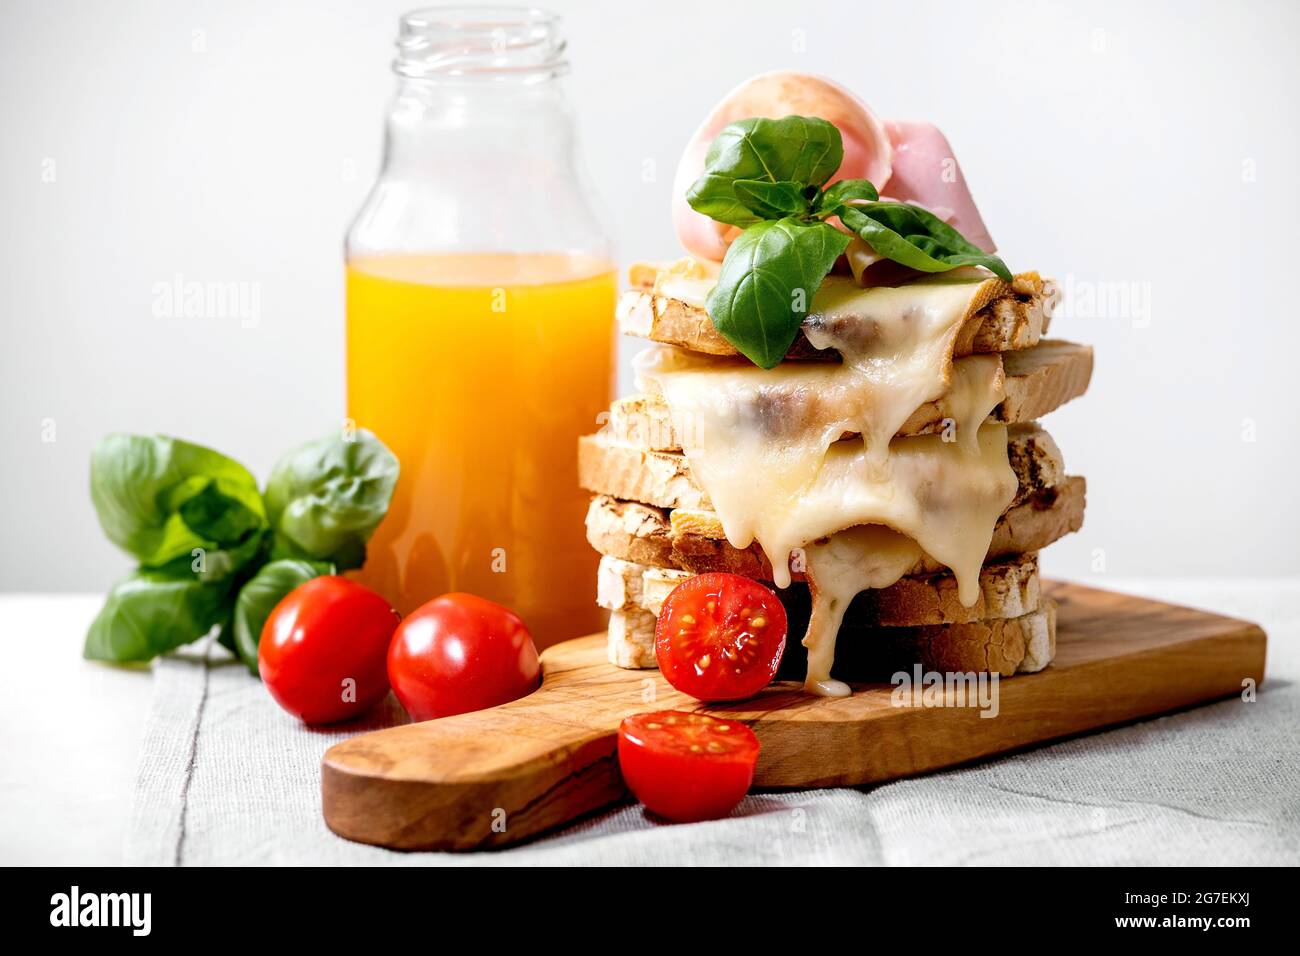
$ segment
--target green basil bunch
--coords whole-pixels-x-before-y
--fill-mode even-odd
[[[397,459],[373,434],[362,430],[309,443],[281,457],[262,492],[245,466],[211,449],[166,436],[110,435],[98,444],[91,461],[91,497],[106,537],[140,563],[137,569],[113,587],[87,635],[84,651],[86,658],[119,662],[150,660],[219,628],[218,639],[256,673],[258,640],[266,617],[283,596],[307,579],[362,566],[367,541],[386,513],[400,471]]]
[[[1009,282],[1012,275],[1000,258],[984,252],[929,211],[915,205],[880,201],[876,187],[867,180],[842,180],[826,188],[844,158],[841,134],[833,124],[815,117],[791,116],[780,119],[747,119],[727,125],[711,143],[704,172],[686,194],[692,208],[716,221],[744,229],[726,253],[718,281],[705,303],[716,329],[751,361],[764,368],[774,367],[785,355],[806,316],[814,294],[851,238],[825,220],[836,217],[879,255],[921,272],[941,272],[962,266],[982,266]]]

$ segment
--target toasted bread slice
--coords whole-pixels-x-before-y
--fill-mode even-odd
[[[859,620],[882,626],[909,626],[947,624],[1016,616],[1038,608],[1040,597],[1036,553],[1012,556],[984,564],[980,574],[980,596],[972,607],[964,607],[957,598],[955,577],[945,570],[905,577],[889,587],[863,592],[855,603]],[[693,575],[679,570],[654,568],[605,556],[599,568],[597,602],[611,611],[644,610],[656,614],[673,588]],[[801,584],[795,588],[807,593]]]
[[[771,570],[757,543],[744,550],[733,548],[726,540],[719,517],[712,511],[684,510],[673,511],[599,495],[593,499],[586,518],[587,540],[603,555],[661,569],[699,573],[720,571],[770,582]],[[996,524],[987,560],[1040,550],[1082,526],[1085,508],[1086,482],[1082,477],[1069,476],[1054,486],[1038,490],[1007,511]],[[908,573],[917,574],[941,570],[941,565],[926,557]]]
[[[1044,280],[1034,271],[1015,276],[1010,284],[990,278],[974,298],[955,342],[954,356],[1031,348],[1048,329],[1051,312],[1059,298],[1059,292],[1052,280]],[[623,333],[711,355],[738,355],[737,350],[715,328],[707,312],[702,306],[653,292],[633,289],[623,293],[617,304],[616,316]],[[787,354],[788,359],[835,358],[835,352],[815,349],[800,332]],[[843,277],[829,277],[826,282],[852,282]],[[816,322],[818,317],[811,314],[807,321]]]
[[[610,496],[598,495],[592,498],[585,521],[588,541],[598,553],[627,561],[658,567],[680,567],[673,554],[668,510],[629,501],[621,501]],[[702,512],[716,519],[712,512]]]
[[[611,611],[607,646],[609,662],[621,667],[632,668],[655,667],[654,633],[657,616],[667,595],[681,582],[695,575],[674,569],[653,567],[604,555],[599,565],[597,581],[597,604]]]
[[[889,618],[879,619],[877,597],[895,589],[860,596],[847,614],[837,642],[849,668],[861,670],[865,661],[869,671],[905,669],[918,662],[926,671],[996,672],[1004,676],[1043,669],[1055,654],[1055,604],[1039,595],[1036,566],[1031,555],[1027,560],[988,567],[981,579],[986,618],[898,626]],[[655,668],[654,629],[664,598],[690,574],[606,558],[601,565],[602,604],[615,592],[620,606],[612,608],[607,647],[609,662],[624,668]],[[934,603],[918,598],[917,590],[927,583],[912,581],[887,600],[920,608],[942,606],[941,587],[936,589]],[[781,592],[795,621],[801,616],[800,601],[806,602],[806,593]],[[640,603],[629,598],[635,592]]]
[[[1085,393],[1089,383],[1093,365],[1093,353],[1091,347],[1058,340],[1044,340],[1032,348],[1003,354],[1006,398],[994,409],[989,421],[1008,423],[1033,421]],[[658,395],[640,394],[616,400],[611,406],[608,420],[601,434],[606,440],[639,446],[654,451],[681,451],[681,444],[666,402]],[[939,432],[953,413],[944,398],[921,406],[898,432],[898,436],[912,436]]]
[[[712,510],[707,494],[693,479],[687,458],[679,452],[657,451],[606,439],[601,433],[579,438],[579,485],[597,494],[672,509]],[[1038,489],[1056,484],[1065,474],[1059,450],[1047,432],[1035,423],[1011,425],[1008,431],[1008,457],[1021,485],[1017,501]]]
[[[657,668],[654,645],[656,615],[635,606],[611,612],[607,635],[607,658],[612,665],[628,669]]]
[[[657,567],[604,555],[598,567],[597,588],[597,604],[613,612],[632,608],[646,610],[657,615],[668,594],[679,584],[695,575],[678,569]]]
[[[890,587],[863,591],[855,602],[861,609],[859,619],[881,626],[912,626],[963,623],[1022,615],[1037,609],[1041,599],[1037,553],[1010,557],[985,564],[980,572],[980,596],[972,606],[966,607],[958,599],[956,578],[946,570],[924,575],[906,576]]]
[[[1093,347],[1063,340],[1045,339],[1032,348],[1006,352],[1002,355],[1005,377],[1006,396],[994,413],[995,420],[1008,423],[1031,422],[1087,392],[1093,370]]]
[[[868,653],[879,661],[872,670],[891,672],[905,670],[918,663],[924,671],[947,673],[990,672],[1006,678],[1018,673],[1034,673],[1046,667],[1054,657],[1056,646],[1056,603],[1044,597],[1038,608],[1021,616],[955,624],[909,628],[872,628],[850,623],[841,630],[837,645],[847,650],[846,658],[866,644]]]
[[[996,672],[1002,677],[1038,672],[1050,664],[1056,652],[1056,602],[1044,598],[1039,609],[1017,617],[957,624],[916,627],[885,628],[860,625],[850,621],[842,628],[839,643],[845,658],[867,657],[865,668],[855,661],[849,666],[861,675],[879,678],[920,665],[924,671],[947,673]],[[632,610],[624,612],[612,612],[607,647],[608,662],[627,669],[656,669],[654,643],[655,614]]]
[[[630,608],[641,609],[642,599],[642,578],[646,566],[605,555],[598,564],[596,603],[601,607],[611,611],[620,611]]]

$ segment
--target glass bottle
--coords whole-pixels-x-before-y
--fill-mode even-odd
[[[616,285],[611,248],[579,163],[574,122],[560,83],[567,67],[558,17],[536,9],[439,6],[402,17],[397,58],[398,90],[388,112],[382,170],[346,237],[348,418],[378,435],[400,459],[401,474],[390,511],[372,540],[362,578],[387,596],[403,614],[447,591],[467,591],[512,607],[525,621],[540,646],[601,629],[602,617],[594,603],[596,556],[585,540],[583,520],[588,498],[576,485],[576,438],[595,429],[613,394],[615,370],[613,319]]]

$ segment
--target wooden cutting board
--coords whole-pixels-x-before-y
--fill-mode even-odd
[[[332,746],[322,760],[322,806],[328,827],[345,838],[394,848],[464,850],[515,843],[625,796],[615,755],[619,721],[631,713],[661,709],[703,710],[750,724],[762,744],[755,787],[802,788],[869,784],[909,776],[1087,731],[1242,693],[1247,682],[1262,683],[1267,637],[1257,625],[1200,611],[1076,585],[1053,583],[1045,591],[1059,602],[1057,657],[1046,671],[1000,681],[997,717],[981,717],[977,707],[894,706],[891,684],[859,685],[848,699],[812,698],[790,683],[773,684],[757,698],[734,705],[710,707],[673,690],[656,671],[622,670],[606,663],[603,634],[551,646],[542,656],[543,684],[534,694],[498,708],[364,734]]]

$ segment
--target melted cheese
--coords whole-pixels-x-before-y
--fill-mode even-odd
[[[1018,481],[1006,458],[1006,426],[988,423],[977,428],[974,452],[936,436],[896,439],[891,445],[891,474],[878,484],[864,479],[857,463],[833,446],[810,499],[827,525],[850,521],[824,543],[814,542],[805,548],[806,576],[813,593],[813,613],[804,642],[810,653],[806,689],[826,694],[836,637],[845,609],[860,590],[892,586],[926,554],[951,569],[957,581],[959,600],[969,607],[979,598],[979,576],[997,520],[1015,496]],[[835,499],[842,494],[843,508]]]
[[[668,275],[656,280],[653,290],[654,294],[678,300],[693,307],[703,309],[708,295],[716,284],[716,279],[677,275]]]
[[[884,258],[876,253],[867,243],[855,236],[850,241],[845,251],[845,256],[854,278],[859,284],[863,284],[863,277],[866,269]]]
[[[996,521],[1014,497],[1017,482],[1006,456],[1006,428],[982,423],[1004,396],[1000,357],[975,355],[953,363],[953,344],[982,280],[947,277],[902,287],[863,290],[845,282],[824,282],[803,328],[813,346],[838,350],[843,363],[784,363],[772,370],[761,370],[744,361],[705,357],[663,346],[651,350],[639,366],[644,385],[662,392],[694,476],[709,496],[732,546],[745,549],[756,539],[769,560],[777,586],[789,585],[791,558],[801,551],[814,597],[813,619],[804,641],[809,649],[808,690],[836,694],[848,689],[829,678],[835,639],[846,606],[861,589],[893,585],[924,553],[953,570],[962,602],[969,606],[978,598],[978,577]],[[941,435],[894,438],[918,408],[935,401],[952,421]]]
[[[658,271],[654,281],[652,290],[654,294],[676,299],[694,307],[703,308],[708,294],[716,283],[718,269],[708,267],[703,263],[688,256],[677,260],[665,268]]]
[[[812,605],[808,631],[802,642],[808,650],[806,690],[822,696],[849,696],[849,686],[831,678],[836,638],[848,606],[859,592],[866,589],[887,587],[897,582],[922,556],[922,549],[913,539],[882,525],[863,525],[846,529],[806,547],[806,563],[811,586]]]

